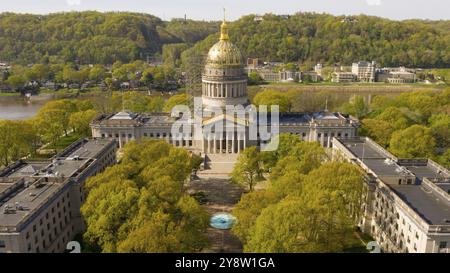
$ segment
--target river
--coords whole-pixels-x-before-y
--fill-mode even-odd
[[[24,120],[32,117],[36,115],[39,110],[47,101],[51,100],[51,96],[41,96],[33,97],[28,102],[25,98],[16,96],[8,97],[0,97],[0,120]]]

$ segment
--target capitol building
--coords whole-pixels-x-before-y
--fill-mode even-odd
[[[225,19],[221,26],[221,32],[220,39],[209,51],[202,77],[202,93],[201,102],[199,108],[207,115],[202,117],[196,129],[200,129],[200,134],[195,136],[193,132],[188,134],[174,133],[173,126],[183,118],[179,115],[173,113],[133,113],[125,111],[103,115],[94,120],[91,124],[93,138],[103,138],[116,140],[120,147],[133,140],[139,141],[143,138],[163,139],[176,146],[185,148],[204,157],[204,170],[217,170],[225,173],[231,171],[239,153],[248,146],[255,146],[259,148],[268,142],[267,138],[263,139],[259,133],[259,118],[253,119],[248,115],[242,116],[225,113],[216,114],[218,109],[224,111],[227,106],[240,106],[244,108],[250,105],[247,94],[247,76],[242,54],[238,48],[230,40],[228,33],[228,26]],[[326,110],[313,113],[280,113],[277,119],[272,119],[273,113],[267,118],[268,128],[277,128],[268,132],[273,136],[279,133],[289,133],[294,134],[305,141],[316,141],[325,147],[332,147],[332,137],[353,137],[357,135],[358,122],[344,114],[330,112]],[[251,137],[252,133],[257,137]]]

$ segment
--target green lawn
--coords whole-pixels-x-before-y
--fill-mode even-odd
[[[63,150],[63,149],[67,147],[74,142],[80,138],[81,137],[77,134],[69,134],[69,135],[61,137],[59,140],[46,146],[45,149]]]
[[[347,253],[369,253],[369,250],[367,250],[367,244],[372,241],[374,241],[374,240],[370,235],[363,233],[359,231],[355,231],[350,239],[349,237],[348,247],[342,252]]]

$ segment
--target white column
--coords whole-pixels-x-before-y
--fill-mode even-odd
[[[324,132],[322,132],[321,135],[321,141],[320,139],[321,143],[321,146],[325,146],[324,143]]]
[[[216,151],[216,135],[214,132],[213,141],[213,150],[214,148],[213,152],[215,155]]]
[[[246,149],[246,134],[244,131],[243,138],[243,149]]]
[[[238,144],[238,153],[240,153],[241,148],[240,137],[240,133],[238,133],[237,136],[238,140],[237,138]]]
[[[329,132],[328,131],[327,144],[327,148],[331,147],[330,146],[331,137],[331,133]]]

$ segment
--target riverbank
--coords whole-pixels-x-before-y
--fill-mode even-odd
[[[313,92],[321,92],[323,91],[328,92],[351,93],[367,93],[376,94],[399,93],[419,91],[423,91],[425,90],[435,92],[439,92],[449,87],[446,85],[438,85],[416,84],[404,84],[398,85],[382,83],[330,83],[325,83],[272,83],[264,85],[252,86],[251,88],[269,89],[284,90],[293,90]]]

